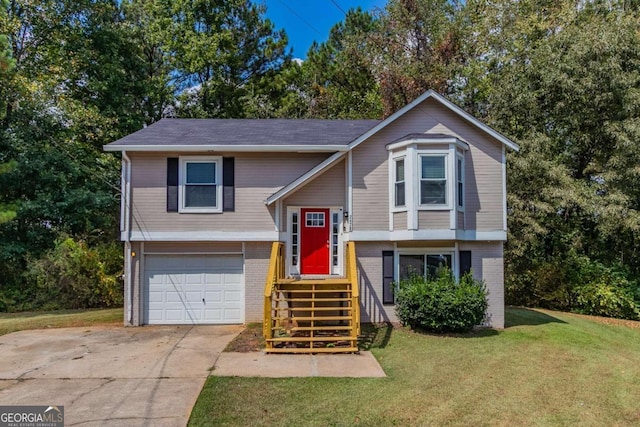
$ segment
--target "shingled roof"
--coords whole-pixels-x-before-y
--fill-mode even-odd
[[[373,120],[259,119],[163,119],[151,125],[103,147],[108,151],[135,150],[159,151],[189,147],[196,149],[228,148],[235,149],[257,147],[270,147],[319,149],[329,151],[344,145],[345,150],[348,144],[380,122]]]

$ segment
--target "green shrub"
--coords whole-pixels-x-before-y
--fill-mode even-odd
[[[409,279],[401,281],[397,290],[396,311],[402,323],[414,329],[425,330],[435,332],[469,332],[473,327],[483,322],[488,305],[486,288],[484,282],[474,279],[470,272],[457,281],[448,269],[442,269],[435,278],[425,278],[415,275]]]
[[[640,319],[640,312],[632,295],[626,289],[613,285],[601,282],[595,282],[577,289],[577,293],[578,311],[584,314],[636,320]]]
[[[76,241],[68,237],[57,241],[55,247],[40,258],[30,263],[26,275],[26,279],[31,285],[35,285],[36,291],[34,306],[45,310],[84,308],[113,307],[121,305],[123,301],[122,284],[118,274],[108,270],[108,262],[114,263],[109,257],[119,256],[115,249],[109,247],[89,248],[84,241]]]
[[[605,265],[573,250],[569,250],[561,257],[546,261],[534,261],[524,269],[516,268],[507,263],[505,270],[505,282],[506,304],[548,308],[554,310],[569,311],[615,318],[637,319],[640,306],[640,286],[634,275],[623,266],[618,264]]]

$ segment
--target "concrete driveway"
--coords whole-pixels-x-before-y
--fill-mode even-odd
[[[112,328],[88,327],[24,331],[0,336],[0,405],[64,405],[66,426],[184,426],[206,379],[217,358],[229,341],[242,330],[242,326],[149,326],[138,328]]]

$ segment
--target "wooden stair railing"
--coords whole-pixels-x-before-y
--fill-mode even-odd
[[[347,246],[345,278],[333,278],[302,280],[284,278],[282,250],[282,244],[274,242],[265,293],[263,334],[265,338],[267,353],[325,353],[358,352],[357,342],[360,331],[360,311],[355,249],[355,243],[349,242]]]
[[[263,330],[263,337],[267,340],[272,338],[273,324],[272,315],[273,307],[273,298],[275,286],[284,276],[283,243],[281,242],[273,242],[264,293],[264,307]]]

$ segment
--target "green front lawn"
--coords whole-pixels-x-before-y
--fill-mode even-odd
[[[107,325],[122,325],[123,321],[123,308],[116,308],[114,309],[74,310],[66,310],[43,312],[0,313],[0,335],[22,330],[35,329],[55,328],[88,326]]]
[[[389,377],[380,379],[295,378],[283,379],[209,377],[191,415],[189,426],[227,425],[240,426],[349,426],[480,425],[500,426],[531,425],[604,426],[640,425],[640,323],[606,323],[589,317],[549,311],[508,308],[507,313],[507,328],[500,333],[488,330],[465,336],[441,336],[417,334],[407,330],[382,328],[372,331],[372,351]]]

